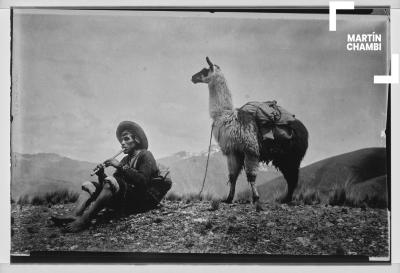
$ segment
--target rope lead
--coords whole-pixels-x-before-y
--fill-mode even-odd
[[[199,198],[201,198],[201,195],[204,188],[206,178],[208,167],[209,160],[211,147],[212,135],[214,124],[214,122],[211,127],[211,131],[209,144],[208,153],[206,164],[205,172],[203,180],[201,189],[198,195],[199,195]]]

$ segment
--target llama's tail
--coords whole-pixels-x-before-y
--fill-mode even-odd
[[[303,159],[308,148],[308,144],[309,136],[307,129],[301,121],[296,119],[296,120],[289,122],[288,126],[293,130],[293,137],[290,144],[290,149],[292,154],[296,156],[299,161],[299,162]]]

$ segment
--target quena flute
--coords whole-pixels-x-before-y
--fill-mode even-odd
[[[96,174],[97,174],[97,172],[101,169],[96,166],[95,170],[94,168],[91,174],[90,175],[92,176]],[[121,150],[110,159],[114,159],[122,153],[123,153],[124,150],[123,149]]]

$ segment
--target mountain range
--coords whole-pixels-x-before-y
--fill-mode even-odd
[[[171,156],[159,159],[158,162],[164,166],[168,166],[172,177],[173,183],[172,192],[183,195],[193,193],[198,193],[201,189],[205,174],[207,159],[207,152],[202,152],[197,154],[189,153],[182,151]],[[218,146],[213,145],[210,150],[210,155],[203,193],[206,195],[217,197],[225,197],[229,191],[228,178],[228,172],[226,160]],[[274,169],[266,166],[261,166],[260,170],[257,177],[256,184],[262,184],[281,175],[280,173]],[[245,176],[243,172],[242,172],[238,179],[236,190],[238,191],[242,191],[250,189]]]
[[[345,189],[348,196],[360,198],[386,198],[386,148],[368,148],[336,156],[322,160],[300,169],[299,185],[295,193],[295,197],[308,192],[316,192],[322,201],[326,202],[333,191],[340,189]],[[79,191],[83,181],[95,179],[89,175],[97,163],[75,160],[55,154],[44,153],[36,154],[25,154],[13,153],[12,158],[12,171],[11,196],[15,201],[22,195],[33,195],[63,189],[74,191]],[[197,153],[190,153],[181,151],[170,156],[156,159],[161,168],[168,168],[174,185],[170,191],[179,195],[198,193],[201,189],[205,173],[208,151]],[[226,160],[218,146],[212,146],[210,150],[209,162],[203,194],[218,198],[224,198],[229,191],[227,166]],[[286,192],[286,182],[278,171],[272,167],[261,165],[256,181],[262,200],[267,201],[275,200]],[[248,193],[250,188],[243,172],[238,179],[236,190],[239,195]],[[112,168],[108,168],[107,173],[112,173]]]

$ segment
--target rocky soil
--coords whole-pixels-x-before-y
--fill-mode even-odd
[[[28,253],[32,251],[117,251],[140,252],[193,253],[265,254],[306,255],[362,255],[378,257],[389,257],[388,224],[388,213],[385,209],[356,208],[321,205],[298,205],[264,204],[264,211],[257,213],[251,204],[231,204],[203,202],[177,202],[165,201],[161,207],[146,213],[136,214],[121,218],[116,218],[113,213],[106,211],[95,220],[89,229],[75,234],[65,233],[61,227],[55,227],[49,219],[52,214],[63,214],[72,209],[72,204],[47,206],[12,205],[11,234],[11,254]]]

